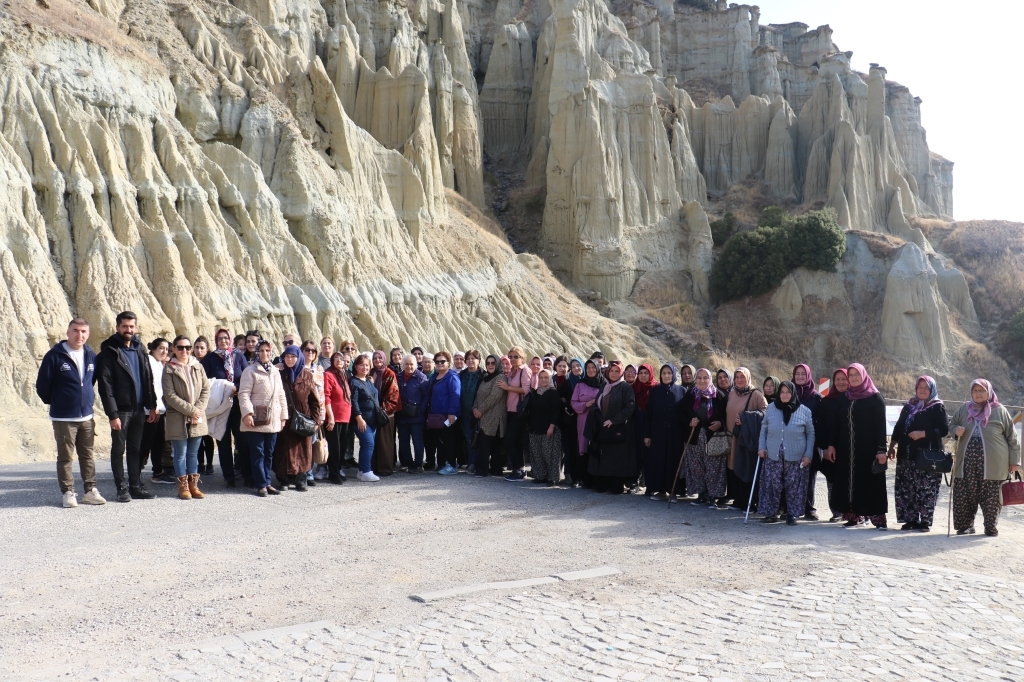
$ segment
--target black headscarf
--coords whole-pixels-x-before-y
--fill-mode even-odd
[[[584,375],[581,382],[590,387],[599,389],[603,388],[607,381],[598,364],[592,359],[586,362],[584,366]],[[590,377],[587,373],[586,369],[587,365],[594,365],[596,372],[596,377]]]
[[[491,381],[502,374],[500,358],[493,354],[486,357],[484,365],[485,370],[481,380],[482,383],[486,383]],[[495,369],[494,373],[486,372],[486,360],[490,360],[493,359],[495,363]]]
[[[795,384],[791,381],[784,381],[778,386],[774,400],[775,407],[782,412],[784,421],[787,426],[793,413],[800,407],[800,403]],[[791,400],[787,403],[782,403],[780,396],[783,387],[787,388],[791,394]]]

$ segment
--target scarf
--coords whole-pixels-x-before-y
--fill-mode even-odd
[[[331,365],[327,371],[333,375],[341,388],[346,401],[351,402],[351,396],[347,370],[344,367],[346,363],[344,362],[345,358],[344,354],[340,352],[335,352],[331,357]],[[339,369],[335,368],[334,363],[337,358],[342,359],[343,368]]]
[[[680,370],[688,368],[690,369],[691,381],[688,383],[682,383],[681,385],[688,391],[696,386],[695,379],[697,370],[694,365],[684,364]]]
[[[551,371],[546,369],[542,369],[537,373],[538,381],[538,385],[536,389],[535,389],[538,395],[542,395],[548,391],[555,388],[553,384]],[[539,381],[539,377],[545,374],[548,376],[548,382],[547,386],[540,386]]]
[[[1001,404],[991,384],[988,380],[979,378],[974,380],[971,385],[971,392],[976,384],[986,389],[988,394],[988,398],[983,407],[979,407],[974,401],[973,396],[969,395],[966,404],[967,406],[968,418],[978,424],[983,428],[987,426],[993,407]]]
[[[781,385],[776,393],[773,403],[776,408],[782,412],[784,423],[788,425],[791,417],[800,406],[800,401],[795,384],[790,381],[784,381]],[[783,403],[779,397],[782,387],[787,387],[791,394],[791,398],[789,402]]]
[[[217,356],[221,358],[224,368],[226,379],[233,382],[234,380],[233,358],[234,350],[232,349],[227,350],[215,349],[214,352]]]
[[[599,389],[603,388],[607,382],[600,368],[594,360],[588,360],[584,367],[584,375],[581,379],[582,383],[592,388]],[[596,376],[592,377],[586,375],[586,365],[594,365],[596,372]]]
[[[674,365],[669,363],[662,365],[659,371],[658,380],[659,385],[668,386],[672,386],[676,384],[678,380],[678,373]],[[670,382],[666,384],[665,382],[661,381],[661,375],[665,368],[669,368],[672,373],[672,378]]]
[[[869,397],[879,393],[863,365],[856,363],[849,366],[847,373],[851,370],[857,370],[863,378],[862,384],[857,387],[850,386],[846,393],[846,397],[850,400],[857,400]]]
[[[713,381],[714,387],[720,390],[724,393],[728,393],[732,386],[732,372],[725,368],[719,368],[716,372]],[[729,383],[728,387],[722,388],[719,384],[719,378],[723,373],[725,374]]]
[[[837,390],[835,379],[837,375],[841,374],[848,378],[848,373],[846,369],[840,368],[834,371],[831,380],[831,387],[824,399],[827,400],[837,400],[846,396],[846,392]]]
[[[296,364],[290,368],[286,365],[283,366],[283,370],[289,373],[290,383],[294,385],[298,377],[304,368],[305,363],[303,355],[297,346],[293,345],[286,347],[282,355],[282,364],[284,356],[291,354],[296,356],[297,360]]]
[[[370,376],[379,393],[382,388],[382,384],[384,373],[384,369],[386,365],[386,357],[383,350],[375,350],[371,357],[371,367]],[[383,364],[380,370],[373,367],[373,361],[379,358]]]
[[[779,387],[781,384],[781,379],[775,376],[768,376],[762,384],[762,391],[767,399],[774,399],[778,392]],[[770,396],[765,392],[764,388],[769,379],[773,382],[774,391],[772,395]]]
[[[733,389],[738,396],[746,396],[753,390],[751,373],[749,369],[744,367],[740,367],[735,370],[735,374],[742,374],[746,379],[746,388],[740,389],[733,384]]]
[[[638,373],[638,369],[636,365],[630,364],[623,369],[623,379],[625,379],[626,371],[631,368],[633,369],[635,373]],[[637,376],[633,378],[635,379],[631,382],[626,379],[626,383],[630,384],[631,386],[635,384],[637,380]]]
[[[637,408],[643,410],[647,408],[650,391],[653,387],[657,386],[658,382],[654,377],[653,365],[646,363],[640,366],[640,369],[647,369],[650,377],[648,383],[642,383],[638,376],[636,380],[632,385],[635,396],[636,404]]]
[[[569,372],[567,373],[567,377],[570,383],[571,388],[574,389],[582,381],[584,368],[583,361],[577,358],[573,358],[570,362],[569,367]],[[577,364],[580,368],[581,372],[579,376],[574,375],[572,371],[573,367],[573,363]]]
[[[792,383],[796,386],[797,396],[801,401],[807,401],[813,394],[817,393],[815,383],[812,377],[811,368],[806,364],[799,364],[794,367]],[[806,380],[804,384],[796,384],[795,377],[795,371],[799,368],[803,368],[805,372],[805,376]]]
[[[939,400],[936,382],[932,377],[925,375],[918,378],[915,387],[916,394],[916,385],[923,381],[929,386],[929,397],[924,401],[919,400],[916,395],[909,400],[906,404],[911,408],[908,417],[908,421],[912,417],[926,408],[943,401]]]
[[[486,360],[493,359],[495,362],[495,370],[493,373],[485,372],[481,380],[481,383],[487,383],[502,375],[500,358],[492,354],[485,359],[485,368],[486,366]]]
[[[709,383],[708,389],[700,390],[696,383],[696,378],[699,373],[703,371],[711,378],[710,371],[705,368],[702,368],[693,374],[695,379],[693,387],[690,391],[694,398],[693,408],[695,413],[699,414],[702,400],[706,401],[706,414],[709,419],[713,410],[713,400],[717,395],[718,390],[713,382]]]
[[[608,397],[612,389],[616,386],[622,384],[629,386],[625,381],[624,376],[624,370],[621,371],[619,379],[614,381],[609,380],[604,386],[598,400],[598,404],[602,412],[607,412],[608,406]],[[609,374],[611,369],[614,366],[622,367],[622,363],[617,360],[613,360],[608,367]]]

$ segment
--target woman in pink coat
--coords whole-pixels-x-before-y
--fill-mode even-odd
[[[572,478],[572,487],[578,488],[585,484],[589,487],[587,474],[589,441],[583,436],[588,414],[596,402],[605,384],[606,380],[596,363],[592,360],[588,360],[584,367],[584,376],[574,389],[571,400],[571,405],[577,416],[577,430],[579,453],[577,457],[573,457],[571,462],[567,462],[567,474]]]

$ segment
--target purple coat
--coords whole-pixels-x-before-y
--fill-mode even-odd
[[[589,441],[583,434],[590,408],[586,407],[587,402],[597,399],[601,392],[601,388],[593,388],[581,382],[575,387],[571,400],[572,409],[578,414],[577,423],[577,431],[579,450],[582,453],[587,452]]]

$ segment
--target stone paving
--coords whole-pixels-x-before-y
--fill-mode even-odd
[[[715,682],[750,680],[1024,680],[1024,585],[1003,583],[987,577],[854,553],[820,552],[792,578],[779,574],[778,587],[767,591],[681,591],[671,594],[650,594],[616,581],[628,576],[609,576],[578,585],[546,585],[523,592],[482,594],[424,605],[420,621],[381,631],[319,623],[254,636],[247,642],[228,637],[139,661],[133,669],[98,673],[97,679],[363,681],[564,680],[629,681],[685,680]],[[680,565],[680,580],[685,582],[685,565]]]

